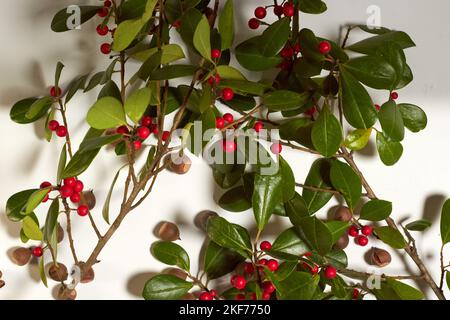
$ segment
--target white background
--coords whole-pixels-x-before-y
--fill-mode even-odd
[[[52,282],[49,290],[40,283],[36,264],[18,268],[8,258],[7,251],[21,243],[18,239],[19,225],[7,221],[4,215],[4,205],[11,194],[24,189],[36,187],[44,180],[54,181],[58,155],[63,142],[56,140],[50,144],[42,140],[42,122],[35,125],[18,125],[9,120],[9,111],[12,104],[22,98],[46,94],[53,80],[55,63],[60,59],[66,66],[62,78],[65,84],[73,77],[107,65],[108,60],[97,50],[102,41],[95,33],[96,22],[85,25],[82,30],[61,34],[54,34],[49,27],[52,16],[57,10],[75,1],[58,0],[1,0],[0,36],[1,40],[0,85],[0,168],[1,176],[0,201],[0,269],[7,284],[0,292],[0,299],[52,299]],[[418,242],[421,253],[434,276],[439,276],[438,251],[440,246],[438,222],[439,210],[444,199],[450,195],[448,160],[450,154],[447,128],[450,121],[448,106],[450,83],[450,66],[447,60],[450,49],[449,23],[450,2],[444,0],[422,1],[328,0],[328,12],[320,16],[302,15],[301,24],[326,37],[338,38],[340,24],[365,22],[367,18],[366,10],[369,5],[380,5],[383,26],[408,31],[418,47],[408,50],[407,55],[416,80],[400,93],[400,101],[415,103],[423,107],[429,116],[429,125],[426,131],[416,135],[408,134],[405,143],[405,152],[400,162],[394,167],[384,167],[372,151],[358,159],[363,170],[379,197],[394,201],[394,216],[397,220],[427,217],[435,223]],[[207,209],[216,210],[226,218],[248,226],[252,225],[252,213],[234,214],[221,212],[213,200],[221,195],[214,185],[210,169],[200,161],[196,161],[191,171],[185,176],[178,176],[168,173],[161,174],[152,196],[126,219],[100,256],[101,262],[94,268],[97,274],[95,282],[78,287],[79,299],[130,299],[139,298],[142,287],[151,274],[165,267],[150,256],[149,247],[155,239],[152,232],[155,225],[162,220],[175,221],[181,228],[182,245],[190,252],[194,273],[197,266],[197,257],[204,235],[193,224],[193,219],[198,212]],[[101,220],[101,207],[114,174],[120,165],[112,152],[103,152],[91,168],[82,177],[87,187],[94,187],[99,204],[94,214],[103,232],[108,226]],[[86,129],[83,118],[97,95],[93,92],[73,100],[69,111],[71,133],[78,144]],[[74,215],[74,241],[81,257],[86,258],[94,246],[95,237],[87,220]],[[405,271],[400,262],[404,255],[393,254],[394,263],[385,270],[380,271],[366,265],[362,258],[368,247],[364,249],[351,245],[349,252],[351,266],[356,269],[402,275]],[[256,5],[269,1],[237,0],[237,22],[239,26],[239,41],[252,34],[245,26]],[[284,155],[291,161],[298,182],[303,180],[313,158],[285,150]],[[282,229],[285,221],[274,217],[274,225],[264,236],[270,240],[274,231]],[[71,263],[66,240],[60,252],[62,262]],[[112,207],[116,209],[122,190],[118,187]],[[387,98],[385,92],[378,97],[381,103]],[[79,2],[94,4],[96,0]],[[259,79],[259,75],[253,74],[252,79]],[[38,214],[42,220],[45,211]],[[412,266],[412,272],[418,271]]]

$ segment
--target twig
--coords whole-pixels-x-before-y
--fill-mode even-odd
[[[384,279],[390,278],[393,279],[401,280],[410,279],[421,279],[425,276],[423,275],[389,275],[364,272],[348,269],[340,269],[339,272],[344,275],[348,277],[359,279],[363,279],[368,278],[372,276],[379,276]]]
[[[67,224],[66,229],[69,241],[69,244],[72,254],[75,264],[78,264],[78,259],[75,248],[74,243],[72,232],[71,223],[71,210],[66,200],[64,199],[62,200],[65,210],[66,217],[67,221]]]
[[[313,191],[319,192],[330,193],[337,195],[340,195],[341,193],[339,191],[332,189],[319,188],[317,187],[305,185],[300,183],[296,183],[296,186],[301,188],[306,189]]]

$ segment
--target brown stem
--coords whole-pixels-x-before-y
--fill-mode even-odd
[[[439,288],[442,292],[443,289],[444,279],[445,272],[446,272],[444,264],[444,257],[443,252],[445,244],[442,244],[440,251],[440,262],[441,272]]]
[[[66,229],[69,241],[69,244],[72,254],[75,264],[78,264],[79,261],[76,252],[74,244],[71,225],[71,210],[65,198],[62,200],[65,210],[66,217],[67,221],[67,224]]]
[[[306,189],[313,191],[319,192],[330,193],[337,195],[340,195],[341,193],[339,191],[331,189],[318,188],[318,187],[303,185],[305,184],[296,183],[296,186],[301,188]]]
[[[364,279],[373,276],[379,276],[384,279],[388,278],[400,280],[411,279],[423,279],[424,275],[390,275],[380,274],[380,275],[372,273],[364,272],[348,269],[340,269],[339,272],[340,273],[348,277],[358,279]]]

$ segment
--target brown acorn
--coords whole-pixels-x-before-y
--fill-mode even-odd
[[[30,261],[31,257],[32,254],[30,249],[21,247],[16,249],[15,249],[12,254],[12,259],[14,263],[20,266],[24,266],[25,265]]]
[[[187,277],[187,273],[184,271],[180,269],[176,268],[168,268],[163,272],[166,274],[175,276],[179,278],[180,279],[185,280]]]
[[[162,240],[167,241],[175,241],[180,239],[180,233],[178,228],[175,224],[170,222],[164,221],[158,225],[156,233],[158,237]]]
[[[87,270],[86,271],[86,267],[85,262],[80,261],[78,264],[79,267],[81,272],[80,278],[80,282],[83,283],[88,283],[93,281],[95,277],[95,273],[92,267]]]
[[[4,287],[5,285],[5,281],[1,280],[0,281],[0,289]]]
[[[196,215],[196,216],[194,219],[194,223],[196,227],[204,231],[206,231],[207,222],[209,218],[214,216],[218,216],[218,214],[216,212],[208,210],[205,210]]]
[[[77,296],[77,293],[75,289],[70,289],[63,285],[59,287],[58,294],[57,293],[58,300],[75,300]]]
[[[337,242],[335,243],[334,247],[337,249],[343,250],[344,249],[348,246],[349,242],[349,237],[347,233],[345,233],[345,234],[341,236]]]
[[[67,268],[64,264],[60,263],[56,264],[54,264],[49,268],[48,273],[50,278],[55,281],[60,282],[67,280],[68,276],[68,272]]]
[[[63,241],[64,237],[64,231],[60,224],[58,224],[57,231],[57,242],[60,243]]]
[[[80,204],[83,205],[87,205],[90,210],[94,209],[94,208],[96,204],[96,198],[93,192],[93,190],[89,190],[89,191],[82,192],[82,194]]]
[[[386,250],[378,248],[372,248],[370,258],[371,256],[371,263],[379,267],[384,267],[390,264],[391,260],[391,255]]]
[[[167,163],[167,169],[172,172],[181,175],[185,174],[190,170],[192,163],[191,159],[187,156],[185,155],[181,156],[179,155],[168,155],[165,160]]]
[[[351,211],[348,207],[344,206],[342,206],[338,208],[338,209],[335,213],[334,218],[335,220],[348,222],[352,220],[353,216],[352,212]]]

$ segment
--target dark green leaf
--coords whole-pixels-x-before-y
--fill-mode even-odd
[[[285,210],[287,215],[290,219],[293,224],[295,225],[299,224],[301,219],[305,217],[308,217],[310,214],[308,210],[307,205],[303,197],[297,193],[295,193],[294,197],[287,202],[285,204]]]
[[[262,71],[270,69],[278,65],[282,61],[281,57],[266,57],[259,51],[258,44],[260,41],[260,37],[254,37],[243,42],[237,46],[235,50],[236,58],[241,66],[251,71]]]
[[[373,290],[373,291],[378,300],[422,300],[424,297],[422,292],[402,282],[389,278],[385,281],[381,282],[381,288]]]
[[[263,102],[266,107],[271,111],[278,111],[293,110],[298,108],[305,104],[310,97],[309,93],[304,93],[300,94],[292,91],[284,90],[278,90],[273,92],[265,94],[263,97]]]
[[[293,227],[282,232],[276,239],[273,243],[269,254],[274,257],[279,259],[296,261],[304,254],[310,251],[310,249],[297,233]]]
[[[41,108],[41,112],[38,114],[33,118],[27,118],[26,115],[30,109],[33,104],[39,99],[37,98],[28,98],[26,99],[20,100],[19,102],[15,103],[10,112],[10,118],[15,122],[21,124],[26,124],[34,122],[45,116],[48,109],[46,110]]]
[[[331,161],[327,159],[317,159],[312,165],[304,184],[308,186],[324,189],[332,189],[330,178]],[[312,214],[316,212],[328,203],[329,200],[333,197],[332,193],[316,191],[304,188],[303,191],[303,197],[307,204],[310,213]]]
[[[333,236],[327,225],[317,218],[315,217],[305,217],[298,220],[295,225],[296,229],[301,237],[309,247],[317,251],[322,256],[327,254],[331,250],[333,243]],[[292,224],[295,222],[291,220]]]
[[[296,272],[291,273],[291,275],[284,280],[280,282],[279,286],[277,286],[277,296],[282,300],[311,300],[313,297],[317,288],[320,278],[321,277],[316,276],[312,276],[311,274],[304,272]]]
[[[172,275],[157,275],[148,280],[145,285],[143,291],[142,295],[145,300],[177,300],[183,297],[193,286],[193,284],[177,277]]]
[[[202,15],[200,11],[194,8],[190,8],[189,10],[185,12],[181,19],[181,27],[178,29],[180,33],[181,37],[185,44],[189,46],[190,48],[194,49],[193,40],[194,34],[197,27],[202,18]]]
[[[107,135],[99,137],[97,137],[85,140],[81,143],[79,152],[83,153],[86,152],[98,149],[106,145],[111,144],[120,140],[124,138],[122,134],[116,134],[114,135]]]
[[[102,212],[103,219],[109,224],[110,224],[109,219],[109,213],[110,203],[112,195],[114,188],[115,185],[119,176],[121,169],[125,168],[123,167],[119,169],[116,174],[111,185],[106,198],[105,201]]]
[[[323,1],[319,0],[299,0],[299,10],[302,12],[310,14],[319,14],[324,12],[327,10],[327,6]]]
[[[342,128],[340,124],[338,119],[331,113],[325,104],[318,118],[314,123],[311,134],[312,141],[315,148],[317,150],[325,157],[330,157],[334,156],[339,149],[341,145],[343,139],[343,135]]]
[[[59,215],[59,199],[54,199],[51,204],[48,211],[43,231],[44,235],[44,241],[49,242],[56,231],[58,215]]]
[[[184,270],[189,272],[190,264],[189,256],[185,250],[179,245],[169,241],[159,241],[152,244],[151,252],[154,257],[160,261],[168,265],[175,265],[179,267]]]
[[[71,30],[69,27],[75,28],[79,26],[75,25],[75,14],[77,11],[68,8],[64,8],[57,13],[54,17],[51,24],[51,29],[55,32],[63,32]],[[81,25],[82,24],[89,20],[97,14],[98,10],[102,8],[102,6],[77,6],[80,10],[81,15],[79,17]]]
[[[233,271],[239,263],[243,262],[245,258],[233,250],[221,247],[211,240],[208,244],[205,255],[204,269],[209,279],[216,279],[225,275]]]
[[[411,231],[423,231],[429,228],[432,224],[430,221],[423,219],[415,221],[409,223],[405,226],[406,228],[407,229]]]
[[[252,200],[252,205],[256,222],[257,224],[258,230],[262,231],[268,222],[277,204],[282,201],[284,184],[282,182],[282,178],[280,174],[276,174],[271,176],[255,174],[254,189]]]
[[[89,75],[90,74],[86,74],[86,75],[81,76],[72,81],[69,85],[65,99],[65,102],[66,104],[71,100],[78,90],[84,90],[85,86],[85,84]]]
[[[224,193],[221,197],[218,202],[219,206],[225,210],[232,212],[241,212],[250,209],[252,206],[250,202],[245,195],[243,186],[239,186],[228,191]]]
[[[194,46],[203,58],[207,60],[211,61],[211,54],[210,31],[210,26],[207,18],[203,15],[196,28],[193,37],[193,42]]]
[[[108,81],[101,90],[98,96],[98,100],[99,99],[106,97],[112,97],[118,100],[118,101],[122,101],[121,94],[120,90],[117,85],[114,81]]]
[[[378,132],[376,142],[377,148],[380,158],[385,165],[391,166],[398,162],[401,157],[403,153],[403,145],[399,142],[395,142],[391,141],[386,137],[385,137],[383,133]]]
[[[330,172],[330,177],[332,184],[336,190],[340,192],[346,201],[347,205],[352,209],[354,208],[361,197],[362,193],[362,185],[360,177],[358,176],[350,166],[340,161],[336,160],[337,161],[333,161]]]
[[[259,51],[263,55],[267,57],[273,57],[277,55],[285,45],[289,37],[290,33],[290,20],[287,16],[275,22],[268,27],[263,33],[260,38],[259,45]]]
[[[279,158],[280,172],[282,180],[283,190],[282,199],[283,197],[283,202],[286,202],[293,198],[295,194],[295,177],[293,172],[287,161],[282,157],[280,156]]]
[[[442,210],[440,226],[441,236],[443,244],[450,242],[450,199],[444,203]]]
[[[348,222],[344,221],[328,221],[326,224],[331,233],[332,233],[333,243],[334,244],[346,233],[350,225]]]
[[[67,165],[64,170],[62,174],[62,179],[78,176],[88,169],[88,168],[97,155],[99,153],[100,149],[90,151],[81,153],[80,151],[76,152]]]
[[[402,249],[407,245],[405,240],[401,233],[397,230],[393,228],[388,226],[383,226],[385,227],[378,227],[374,229],[374,231],[380,239],[382,241],[387,244],[396,249]]]
[[[282,139],[294,141],[310,149],[315,149],[312,143],[311,136],[312,129],[314,122],[307,118],[298,118],[296,119],[292,119],[282,123],[279,127],[280,132],[280,136]]]
[[[66,152],[67,147],[65,143],[61,151],[58,164],[57,175],[57,183],[59,184],[62,180],[62,174],[66,165],[67,159],[67,150]]]
[[[39,261],[39,272],[40,278],[43,284],[47,287],[48,287],[47,281],[47,277],[45,271],[45,269],[44,256],[42,256]]]
[[[155,80],[167,80],[172,79],[189,76],[193,76],[197,70],[197,67],[192,65],[170,65],[162,68],[158,69],[151,73],[150,78],[150,79]]]
[[[427,117],[424,111],[419,107],[415,105],[409,104],[398,104],[398,108],[400,112],[403,119],[404,126],[410,130],[410,131],[415,133],[420,131],[424,129],[427,125]]]
[[[56,88],[59,88],[59,84],[61,73],[64,67],[64,64],[60,62],[58,62],[56,67],[55,74],[55,83],[54,83]]]
[[[102,71],[93,75],[90,80],[86,86],[84,90],[84,92],[87,92],[91,90],[100,84],[100,83],[104,77],[105,72],[103,71]]]
[[[355,78],[371,88],[378,89],[385,89],[387,90],[395,88],[395,83],[397,78],[396,71],[392,65],[382,57],[378,56],[362,56],[350,60],[341,66],[354,75]]]
[[[22,211],[25,207],[30,197],[33,193],[37,191],[37,189],[28,189],[30,190],[25,190],[17,193],[13,195],[7,200],[6,207],[6,214],[9,220],[16,222],[21,220],[25,217],[22,213]]]
[[[267,86],[260,83],[253,82],[245,80],[227,79],[225,79],[220,82],[220,88],[228,87],[233,89],[236,93],[244,95],[251,95],[262,96]]]
[[[231,48],[233,44],[235,31],[234,28],[234,7],[233,0],[228,0],[225,4],[220,15],[219,19],[218,28],[221,38],[221,50],[223,51]]]
[[[404,125],[401,112],[394,101],[391,100],[383,104],[378,114],[379,119],[384,133],[391,141],[398,142],[404,140]]]
[[[400,46],[403,50],[404,49],[416,46],[412,40],[406,33],[399,31],[391,31],[363,40],[352,45],[347,47],[347,49],[357,52],[371,55],[376,54],[379,48],[388,42],[393,42]]]
[[[377,200],[372,200],[368,202],[361,208],[360,217],[361,219],[371,221],[380,221],[384,220],[389,217],[392,212],[392,203],[384,200],[380,200],[376,199]]]
[[[49,110],[53,103],[53,99],[50,97],[44,97],[37,100],[31,105],[29,109],[25,115],[26,118],[30,120],[35,119],[39,117],[39,115],[44,114]]]

